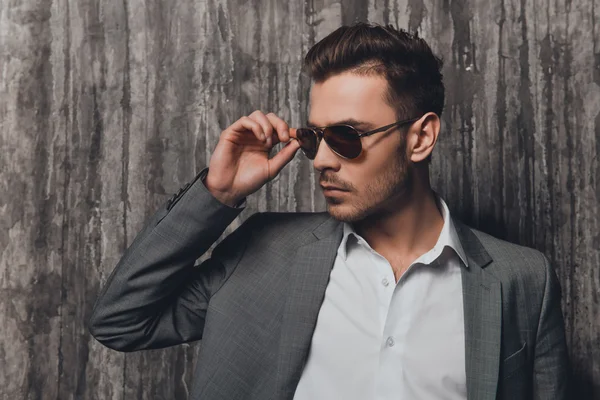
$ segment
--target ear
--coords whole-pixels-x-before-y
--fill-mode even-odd
[[[432,152],[436,143],[440,129],[440,120],[436,113],[428,112],[420,119],[413,124],[409,131],[407,136],[409,156],[410,160],[414,163],[417,163],[427,159],[427,158]]]

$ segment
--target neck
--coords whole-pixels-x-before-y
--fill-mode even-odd
[[[400,198],[390,198],[379,212],[353,224],[355,231],[367,241],[372,248],[382,254],[390,255],[396,259],[410,263],[434,247],[438,239],[444,223],[442,214],[436,203],[435,195],[431,188],[428,179],[423,183],[416,182],[411,193],[403,193]]]

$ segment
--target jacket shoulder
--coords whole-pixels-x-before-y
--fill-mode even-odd
[[[508,260],[512,262],[520,262],[525,261],[531,263],[544,264],[545,255],[537,249],[507,241],[508,240],[501,239],[479,230],[471,227],[468,228],[474,233],[490,256],[495,260]]]
[[[493,236],[474,228],[468,227],[475,235],[483,247],[491,257],[492,261],[485,269],[494,275],[504,283],[510,282],[515,283],[528,290],[543,292],[549,274],[554,272],[546,256],[539,250],[507,241]]]

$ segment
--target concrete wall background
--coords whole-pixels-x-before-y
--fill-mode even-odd
[[[309,82],[300,75],[301,59],[311,45],[341,24],[363,19],[417,30],[445,60],[447,98],[442,135],[433,156],[432,183],[465,222],[497,236],[541,250],[550,258],[561,280],[569,346],[579,399],[600,398],[600,184],[600,0],[307,0],[303,1],[181,0],[13,0],[0,2],[0,366],[0,399],[186,399],[198,344],[124,355],[101,347],[84,328],[99,288],[149,216],[208,162],[222,128],[255,109],[275,112],[296,127],[305,122]],[[325,202],[316,184],[311,162],[299,154],[278,178],[249,198],[247,210],[224,232],[228,234],[255,211],[324,211]]]

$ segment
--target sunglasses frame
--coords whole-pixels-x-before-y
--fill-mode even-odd
[[[307,129],[313,132],[317,137],[317,153],[321,140],[324,140],[324,130],[328,128],[337,127],[341,126],[350,128],[353,131],[357,133],[357,137],[360,143],[360,138],[381,132],[386,131],[395,126],[399,127],[405,125],[409,123],[414,123],[422,117],[417,117],[419,118],[414,118],[402,120],[397,121],[391,124],[387,125],[362,133],[361,133],[354,127],[350,125],[344,124],[337,124],[321,127],[304,127],[301,129]],[[355,157],[350,158],[340,154],[332,148],[329,145],[326,140],[325,141],[332,151],[339,156],[345,159],[353,159],[358,157],[362,152],[362,142],[361,145],[361,152]],[[306,154],[302,148],[302,150],[306,157]],[[297,140],[299,139],[293,138]]]

